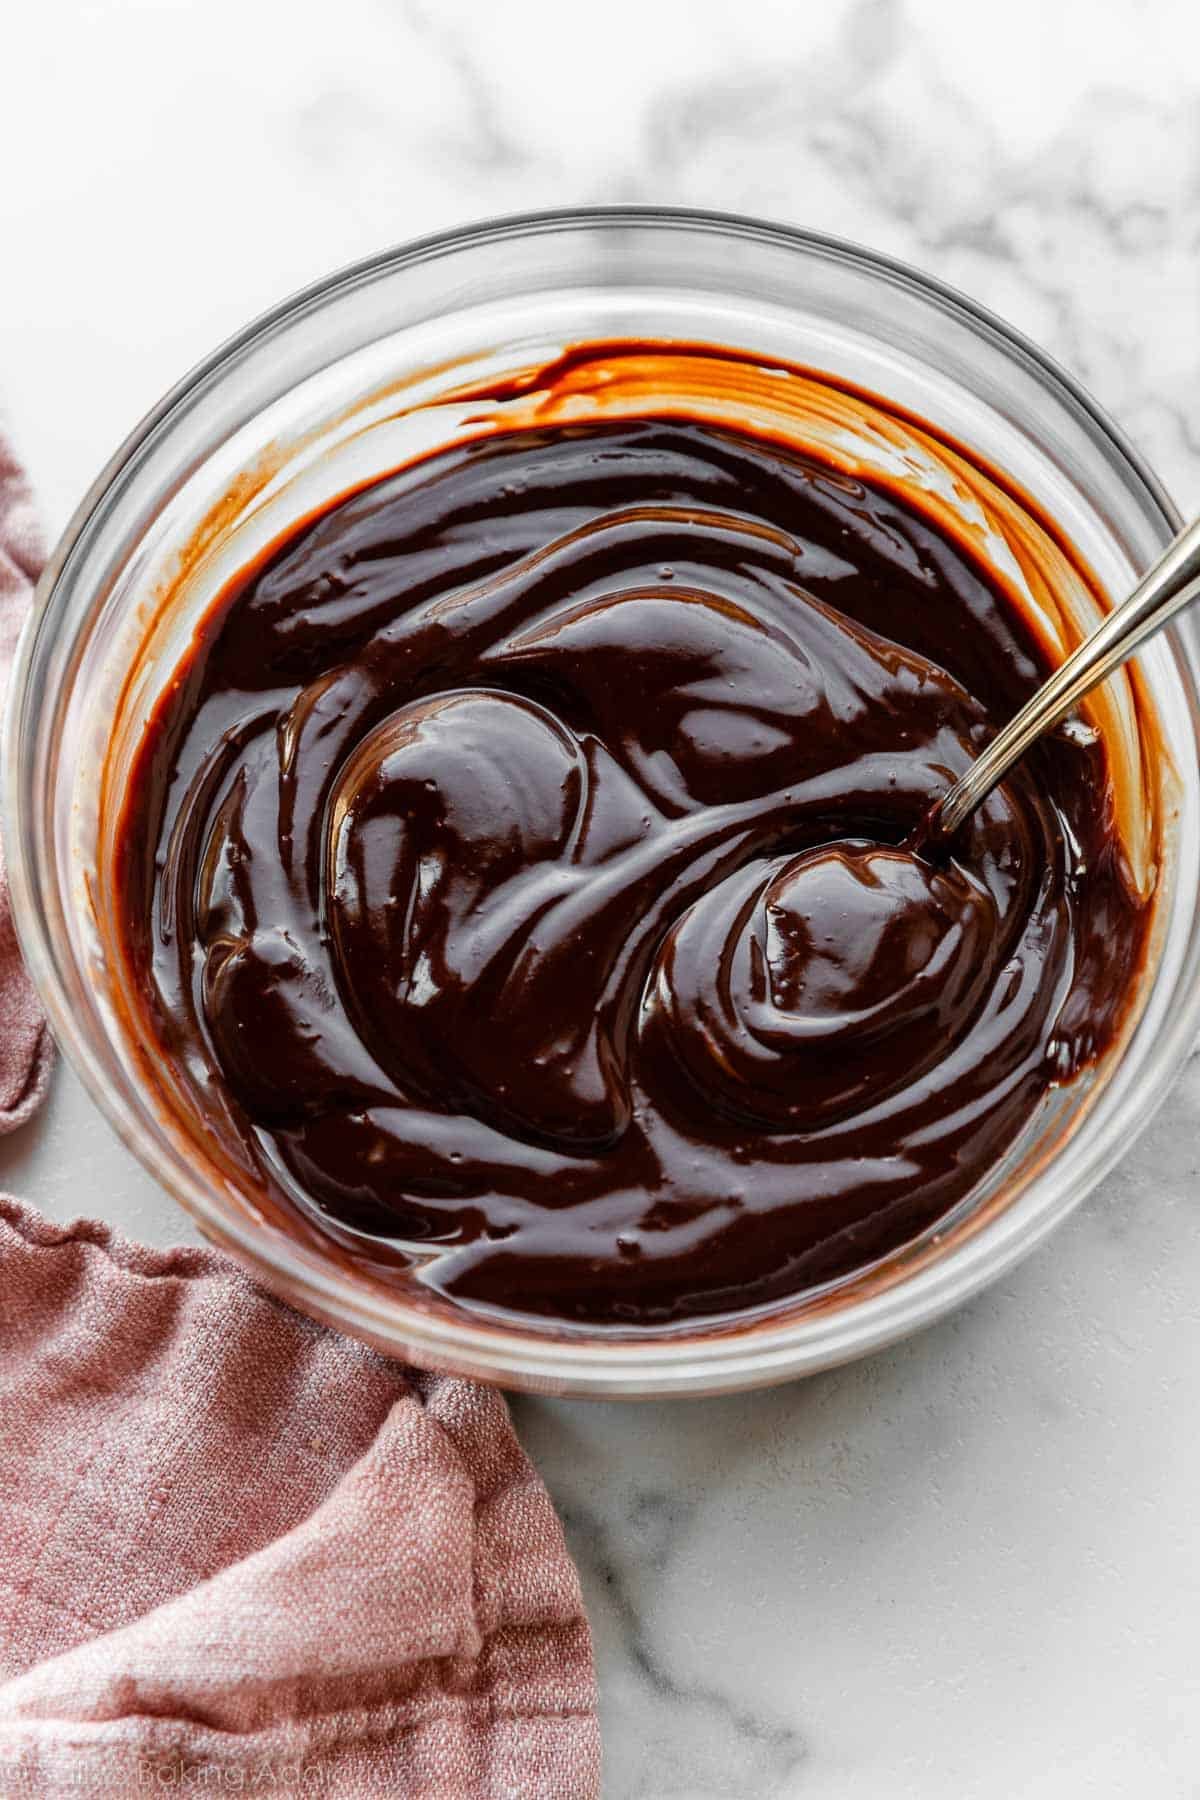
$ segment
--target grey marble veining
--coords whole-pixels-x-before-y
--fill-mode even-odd
[[[243,0],[166,7],[151,0],[45,1],[6,23],[7,80],[0,104],[0,232],[0,399],[27,457],[55,529],[121,435],[181,370],[254,312],[327,268],[395,240],[488,213],[572,202],[657,201],[754,211],[869,242],[971,292],[1056,353],[1118,418],[1186,509],[1200,505],[1200,25],[1192,0],[1018,0],[985,10],[941,0],[615,1],[588,12],[533,0],[342,0],[338,7]],[[1155,1122],[1087,1205],[1017,1272],[938,1328],[867,1362],[767,1394],[663,1407],[517,1401],[517,1421],[562,1510],[595,1622],[611,1800],[1180,1800],[1200,1794],[1200,1302],[1200,1059],[1194,1059]],[[61,1073],[45,1119],[0,1150],[0,1181],[57,1213],[93,1211],[158,1242],[189,1232]]]
[[[630,1796],[786,1796],[1194,1794],[1195,1746],[1187,1721],[1198,1683],[1187,1665],[1200,1567],[1191,1422],[1199,1372],[1194,1281],[1200,1170],[1200,1057],[1131,1158],[1074,1219],[1022,1269],[950,1320],[883,1356],[769,1393],[660,1409],[517,1402],[523,1437],[551,1478],[586,1585],[605,1680],[603,1702],[612,1792]]]

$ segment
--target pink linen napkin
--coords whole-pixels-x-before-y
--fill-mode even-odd
[[[461,1800],[593,1800],[600,1790],[593,1657],[577,1579],[547,1492],[518,1445],[501,1395],[469,1383],[416,1373],[310,1322],[255,1287],[221,1255],[192,1247],[158,1251],[126,1242],[94,1219],[52,1224],[21,1202],[0,1196],[0,1796],[166,1791]],[[47,1085],[49,1041],[18,958],[0,869],[0,1132],[27,1118]],[[38,561],[25,488],[0,441],[0,686]]]
[[[17,1126],[30,1116],[44,1096],[52,1060],[51,1041],[17,949],[2,847],[0,843],[0,1134]],[[40,542],[26,481],[2,435],[0,435],[0,713],[2,717],[16,641],[42,561]]]

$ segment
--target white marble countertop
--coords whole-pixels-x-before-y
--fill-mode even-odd
[[[1187,509],[1200,503],[1200,19],[1193,0],[1015,0],[985,11],[948,0],[613,1],[585,20],[549,0],[341,0],[336,9],[307,0],[38,0],[7,19],[0,114],[0,399],[55,529],[139,412],[217,339],[302,281],[387,243],[481,214],[575,201],[656,200],[753,211],[866,240],[969,290],[1055,351],[1123,423]],[[756,1397],[635,1407],[518,1401],[517,1420],[566,1517],[594,1619],[612,1800],[1060,1800],[1200,1797],[1200,1058],[1194,1060],[1157,1120],[1091,1202],[1020,1271],[944,1325],[851,1369]],[[112,1138],[63,1070],[44,1118],[0,1150],[0,1181],[58,1215],[94,1211],[155,1242],[186,1238],[188,1226]]]

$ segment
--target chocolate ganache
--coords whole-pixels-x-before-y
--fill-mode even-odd
[[[765,437],[699,420],[648,417],[511,430],[431,455],[312,516],[221,592],[144,735],[123,808],[118,867],[127,955],[155,1041],[200,1096],[209,1127],[247,1178],[339,1243],[461,1305],[629,1331],[746,1312],[859,1268],[913,1238],[942,1216],[1002,1158],[1050,1085],[1070,1078],[1112,1042],[1141,963],[1147,911],[1123,864],[1103,739],[1088,730],[1056,734],[981,809],[941,864],[905,848],[923,813],[1045,673],[1030,632],[979,559],[914,504]]]

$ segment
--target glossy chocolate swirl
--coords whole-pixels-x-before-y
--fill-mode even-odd
[[[1111,1041],[1141,957],[1145,918],[1123,875],[1103,746],[1086,732],[1057,736],[971,821],[952,860],[934,867],[901,847],[927,807],[1042,674],[1023,625],[969,554],[901,501],[780,446],[704,423],[649,420],[512,432],[428,458],[313,518],[222,594],[146,737],[124,815],[122,871],[130,957],[157,1040],[194,1089],[226,1151],[256,1184],[360,1254],[463,1305],[638,1329],[771,1304],[891,1251],[939,1218],[1003,1157],[1049,1085],[1069,1077]]]

